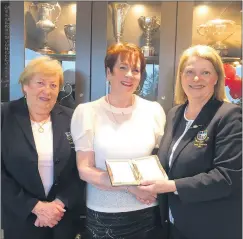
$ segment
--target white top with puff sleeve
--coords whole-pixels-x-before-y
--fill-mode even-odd
[[[105,159],[109,158],[120,159],[128,159],[149,156],[154,148],[159,146],[160,141],[164,131],[164,127],[166,119],[164,111],[160,104],[156,102],[151,102],[135,95],[134,105],[126,108],[117,108],[109,105],[103,97],[95,101],[78,105],[73,114],[71,125],[71,132],[75,146],[75,150],[88,151],[95,151],[95,167],[106,171]],[[87,183],[87,207],[95,211],[115,213],[116,212],[125,212],[139,210],[157,205],[157,202],[147,205],[139,202],[132,194],[128,193],[123,190],[119,191],[111,191],[99,189],[93,185]]]

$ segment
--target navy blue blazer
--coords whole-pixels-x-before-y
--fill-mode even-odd
[[[44,228],[38,228],[34,227],[34,223],[36,216],[30,212],[38,201],[51,201],[57,198],[61,199],[64,203],[66,207],[66,211],[62,220],[53,230],[59,230],[59,238],[67,239],[71,237],[74,221],[79,219],[79,215],[78,210],[82,208],[83,199],[84,184],[79,178],[76,163],[76,154],[71,140],[67,137],[66,133],[70,131],[70,124],[73,110],[63,106],[56,104],[51,112],[51,116],[53,131],[53,149],[54,171],[54,182],[47,197],[38,171],[38,157],[30,122],[28,108],[24,98],[7,103],[2,110],[2,164],[1,173],[3,220],[3,225],[6,239],[11,238],[45,238],[45,236],[41,237],[41,233],[45,231]],[[67,236],[68,232],[71,235]]]
[[[185,135],[175,151],[172,161],[171,167],[168,166],[170,156],[168,151],[170,147],[178,125],[184,115],[184,111],[187,104],[177,106],[170,110],[167,117],[167,122],[165,132],[159,150],[158,155],[163,166],[166,169],[169,179],[175,180],[178,195],[173,193],[163,194],[159,195],[159,201],[162,217],[162,222],[168,220],[168,207],[170,207],[174,220],[174,224],[184,237],[191,239],[240,239],[242,235],[241,231],[242,225],[242,121],[242,109],[238,106],[211,98],[203,108]]]

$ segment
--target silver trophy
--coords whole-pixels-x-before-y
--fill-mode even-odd
[[[38,13],[38,20],[36,23],[36,27],[42,30],[44,34],[44,41],[43,48],[42,48],[37,51],[43,54],[51,54],[56,53],[48,47],[47,42],[48,44],[47,35],[56,28],[56,24],[61,13],[61,8],[58,2],[51,3],[45,2],[33,2],[30,6],[30,8],[34,7],[37,9]],[[52,23],[52,13],[57,10],[58,11],[56,19]]]
[[[153,33],[154,33],[159,29],[160,25],[160,20],[158,17],[154,16],[141,16],[138,20],[140,26],[144,33],[145,37],[146,45],[141,48],[144,55],[146,57],[155,55],[155,50],[153,46],[151,45],[152,37]]]
[[[236,32],[236,24],[235,22],[231,20],[221,19],[215,19],[207,21],[205,24],[202,24],[196,28],[199,35],[203,36],[208,40],[208,44],[215,48],[219,54],[219,55],[223,56],[227,56],[228,52],[228,46],[223,42]]]
[[[121,42],[122,37],[124,28],[124,25],[125,19],[129,9],[130,9],[130,5],[126,3],[118,2],[113,2],[109,4],[111,9],[113,18],[113,22],[114,36],[117,43]]]
[[[68,40],[68,42],[71,47],[71,49],[66,53],[71,54],[76,54],[75,46],[76,40],[76,24],[68,24],[64,25],[64,31],[66,36]],[[70,42],[71,40],[72,44],[71,46]]]

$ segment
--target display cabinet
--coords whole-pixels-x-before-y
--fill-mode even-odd
[[[209,3],[198,2],[194,4],[193,13],[193,22],[192,27],[193,31],[192,36],[192,44],[207,44],[213,46],[221,56],[224,63],[226,78],[225,88],[227,97],[232,103],[241,104],[242,92],[242,86],[241,82],[242,74],[242,42],[241,38],[242,34],[242,2],[236,2],[230,1],[228,2],[207,2]]]
[[[58,2],[10,2],[10,31],[9,100],[16,99],[22,95],[18,80],[19,75],[28,61],[41,54],[47,54],[61,62],[64,70],[65,83],[73,85],[75,104],[83,103],[95,100],[109,92],[106,81],[104,62],[107,46],[118,41],[124,41],[134,43],[142,47],[147,61],[146,72],[141,83],[141,89],[137,94],[149,100],[156,100],[162,105],[166,112],[173,106],[174,90],[176,71],[181,53],[191,45],[199,44],[216,45],[224,62],[233,66],[238,75],[233,91],[226,87],[230,100],[235,103],[240,102],[241,96],[238,89],[238,82],[241,81],[242,47],[241,34],[241,16],[242,6],[241,2],[213,2],[199,2],[173,1],[169,2],[159,1],[135,2],[131,1],[121,2],[94,1],[90,2],[83,1],[67,2],[60,1]],[[210,28],[210,21],[218,18],[228,21]],[[234,27],[229,27],[232,20]]]
[[[223,1],[210,1],[208,2],[189,2],[191,3],[182,2],[178,4],[178,31],[177,38],[178,42],[177,49],[178,54],[177,63],[178,64],[179,55],[185,48],[191,46],[189,45],[204,44],[209,45],[215,48],[221,56],[224,64],[226,78],[225,87],[227,98],[233,103],[241,105],[242,99],[242,23],[242,1],[231,1],[227,2]],[[185,11],[188,11],[188,16],[185,15]],[[188,28],[184,28],[185,24]],[[185,29],[186,33],[182,33]],[[186,18],[182,19],[184,15]],[[180,40],[183,43],[179,43]]]
[[[148,2],[141,3],[131,2],[108,2],[107,27],[107,44],[108,46],[113,43],[122,41],[131,42],[141,47],[142,50],[146,59],[146,69],[136,93],[142,97],[152,101],[157,100],[158,94],[159,69],[160,37],[161,15],[161,2]]]
[[[22,94],[18,81],[19,76],[27,62],[39,55],[46,54],[59,60],[63,66],[65,79],[65,83],[67,83],[75,85],[75,98],[76,104],[86,102],[97,99],[107,93],[105,70],[104,69],[104,62],[107,46],[116,41],[114,34],[114,16],[111,8],[112,2],[63,2],[10,2],[10,9],[11,14],[10,19],[10,62],[18,62],[18,65],[10,63],[10,95],[9,100],[19,98]],[[172,95],[173,84],[174,60],[175,25],[176,20],[170,21],[170,18],[176,19],[176,11],[177,3],[149,2],[139,3],[131,2],[127,2],[130,8],[127,14],[127,18],[124,25],[122,41],[132,42],[140,46],[145,46],[150,47],[148,56],[146,55],[147,61],[146,76],[142,90],[138,93],[143,97],[151,100],[168,99],[160,96],[165,93]],[[71,47],[73,46],[69,39],[73,39],[72,36],[67,38],[64,27],[75,23],[77,30],[75,36],[75,53],[68,54]],[[153,18],[158,22],[156,29],[152,29],[152,32],[146,31],[138,20],[142,16]],[[160,81],[164,81],[165,77],[159,75],[161,71],[171,80],[169,88],[163,89],[164,93],[159,89]],[[166,64],[161,65],[160,59],[167,55]],[[166,102],[168,109],[172,106],[172,97]],[[166,33],[166,37],[161,39],[162,33]],[[168,10],[173,15],[165,14]],[[164,22],[170,22],[170,26]],[[18,51],[18,55],[14,54]]]
[[[78,91],[72,92],[75,98],[76,104],[90,101],[90,60],[91,56],[90,52],[91,46],[91,22],[92,2],[10,2],[10,52],[9,56],[11,61],[9,73],[10,82],[9,93],[9,100],[17,99],[22,96],[22,92],[18,83],[18,78],[26,64],[32,59],[41,55],[48,55],[60,61],[63,67],[65,83],[72,85],[73,91],[78,86]],[[75,47],[75,38],[82,43]],[[79,31],[75,32],[76,20],[78,24]]]
[[[47,55],[59,61],[62,65],[64,72],[64,86],[59,95],[58,100],[61,103],[65,102],[62,100],[69,98],[69,102],[73,102],[72,105],[65,105],[71,107],[75,108],[76,91],[75,93],[76,85],[76,16],[77,6],[76,2],[24,2],[25,38],[25,65],[32,59],[41,55]],[[77,99],[78,99],[84,96],[80,93]]]

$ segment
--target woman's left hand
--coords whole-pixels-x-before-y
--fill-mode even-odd
[[[151,194],[155,194],[166,193],[173,192],[177,191],[176,186],[174,180],[167,180],[163,179],[165,180],[147,180],[141,181],[141,183],[139,187],[141,189],[151,193]]]

